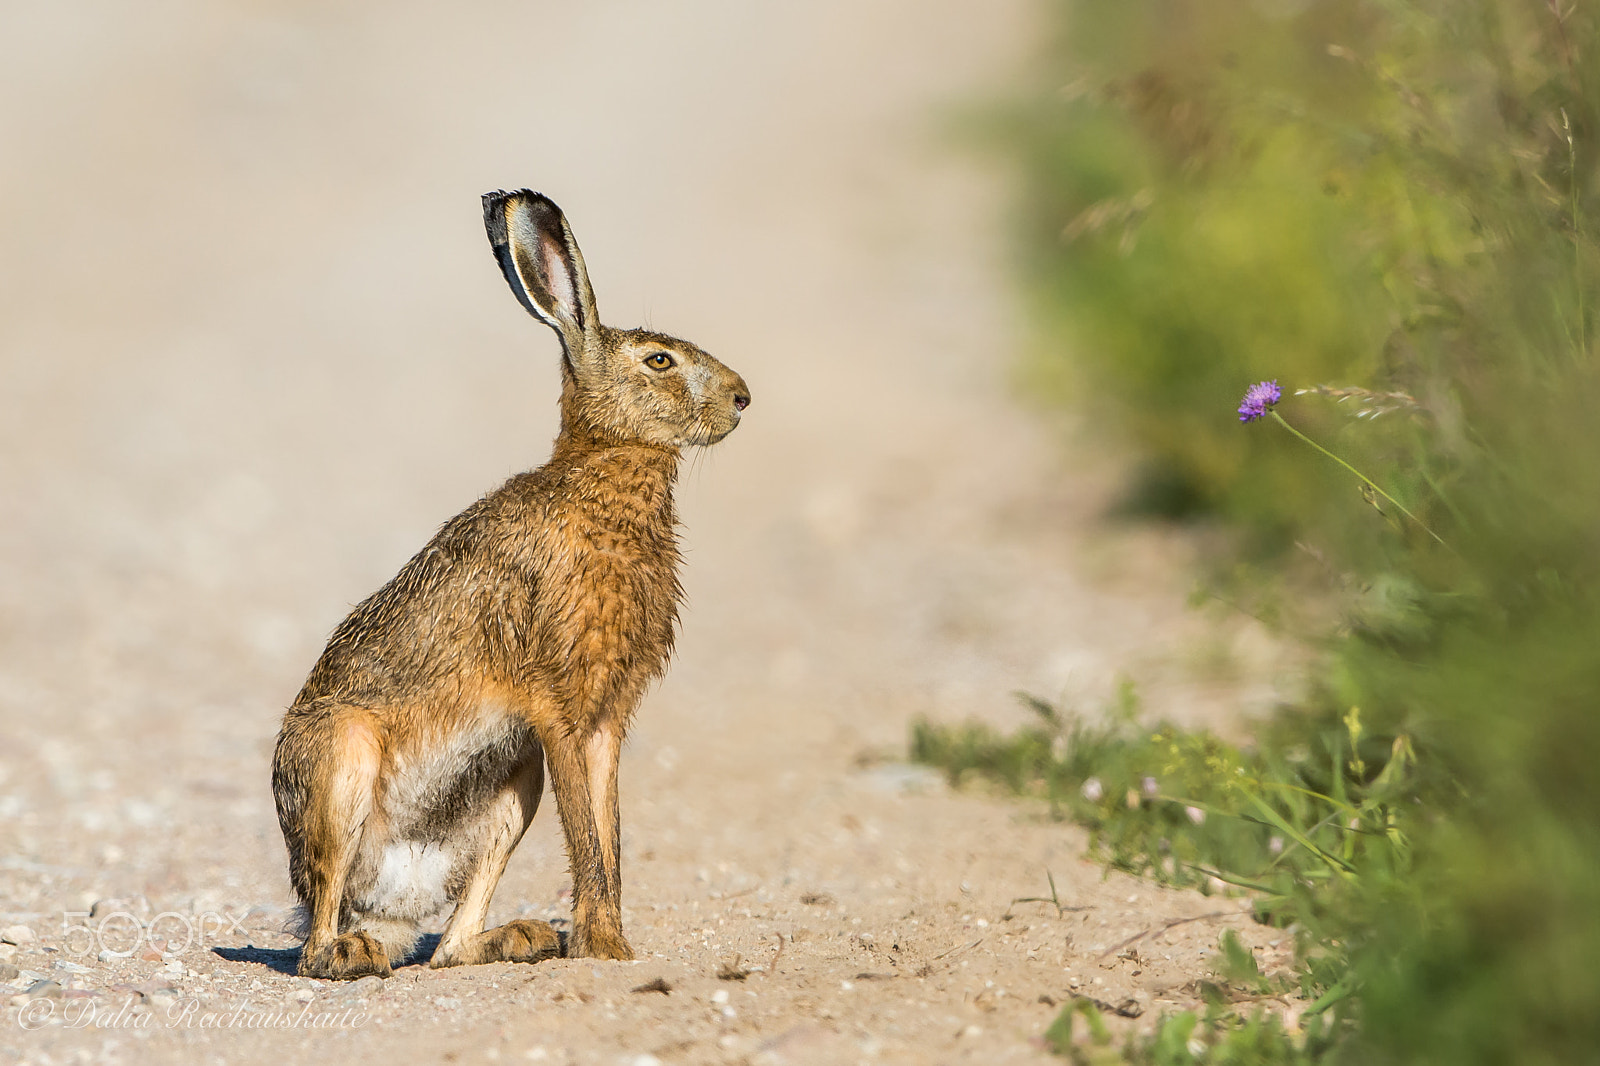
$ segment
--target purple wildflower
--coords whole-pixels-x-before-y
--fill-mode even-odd
[[[1265,417],[1268,411],[1278,403],[1281,398],[1281,390],[1276,380],[1257,383],[1249,387],[1238,410],[1240,421],[1246,423]]]

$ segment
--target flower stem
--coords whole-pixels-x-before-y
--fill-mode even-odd
[[[1285,421],[1275,409],[1267,412],[1281,425],[1297,437],[1350,472],[1376,493],[1429,534],[1437,542],[1449,550],[1449,545],[1435,532],[1369,478],[1343,459],[1322,446]]]

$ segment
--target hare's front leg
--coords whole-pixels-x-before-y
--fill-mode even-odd
[[[559,937],[548,923],[520,918],[485,932],[483,927],[490,901],[511,855],[537,811],[543,786],[542,760],[536,747],[532,759],[523,765],[470,828],[478,858],[474,870],[446,930],[428,965],[434,968],[501,961],[534,963],[559,954]]]
[[[615,723],[604,721],[588,733],[567,734],[558,729],[546,741],[552,784],[567,842],[573,881],[573,929],[568,945],[568,957],[630,960],[635,957],[621,930],[620,832],[617,775],[622,735]]]

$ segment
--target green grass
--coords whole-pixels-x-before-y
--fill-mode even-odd
[[[1135,1062],[1190,1062],[1189,1044],[1231,1048],[1230,1056],[1207,1061],[1309,1061],[1329,1047],[1356,977],[1352,974],[1347,910],[1360,880],[1404,878],[1411,867],[1407,825],[1416,798],[1415,754],[1407,737],[1384,741],[1367,735],[1356,712],[1320,731],[1283,730],[1293,746],[1240,749],[1204,731],[1140,727],[1132,697],[1126,692],[1117,709],[1091,720],[1063,713],[1043,700],[1024,698],[1039,721],[1005,736],[981,725],[939,726],[922,720],[913,726],[911,753],[915,760],[942,768],[957,787],[979,779],[1046,802],[1053,815],[1090,828],[1092,853],[1113,867],[1167,884],[1211,890],[1218,885],[1251,892],[1259,920],[1295,930],[1299,967],[1293,983],[1270,982],[1260,974],[1249,951],[1227,936],[1222,943],[1223,981],[1256,995],[1292,992],[1304,1000],[1305,1032],[1293,1037],[1271,1019],[1240,1014],[1219,997],[1206,1014],[1163,1019],[1150,1043],[1117,1050]],[[1056,1026],[1059,1045],[1068,1048],[1078,1014],[1096,1047],[1094,1007],[1081,1000],[1065,1008]],[[1268,1047],[1294,1051],[1289,1058],[1261,1059]]]
[[[1199,516],[1235,531],[1208,578],[1213,597],[1306,634],[1319,651],[1309,694],[1238,748],[1206,734],[1140,725],[1128,705],[1106,717],[1074,718],[1038,703],[1038,722],[1014,735],[921,723],[913,751],[961,780],[979,776],[1040,799],[1089,829],[1107,863],[1176,884],[1248,884],[1262,917],[1296,929],[1304,1003],[1325,1001],[1316,1038],[1218,1009],[1163,1021],[1152,1043],[1118,1048],[1096,1043],[1083,1007],[1058,1024],[1079,1029],[1070,1054],[1180,1063],[1198,1047],[1206,1062],[1600,1063],[1600,557],[1600,361],[1594,341],[1600,282],[1595,206],[1600,190],[1600,25],[1592,8],[1536,0],[1325,0],[1311,5],[1235,0],[1053,0],[1057,32],[1042,57],[1038,89],[996,122],[997,142],[1022,174],[1016,212],[1020,274],[1039,329],[1023,381],[1043,402],[1082,407],[1143,462],[1127,508],[1167,519]],[[1371,479],[1377,491],[1268,421],[1241,427],[1233,413],[1246,385],[1272,377],[1284,385],[1283,419]],[[1357,417],[1362,393],[1401,398],[1376,417]]]

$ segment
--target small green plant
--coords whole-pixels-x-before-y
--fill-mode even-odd
[[[940,726],[922,720],[913,725],[912,758],[942,768],[955,785],[981,780],[1045,801],[1051,814],[1089,827],[1093,853],[1113,867],[1166,883],[1215,891],[1219,886],[1251,892],[1258,919],[1295,930],[1300,968],[1293,990],[1307,1000],[1311,1017],[1343,1003],[1356,983],[1350,968],[1348,910],[1363,881],[1405,878],[1411,863],[1408,825],[1414,807],[1416,754],[1408,736],[1373,737],[1364,726],[1357,707],[1317,730],[1271,732],[1253,749],[1240,749],[1205,731],[1139,726],[1135,702],[1127,689],[1113,712],[1092,722],[1033,697],[1023,697],[1037,723],[1004,736],[982,725]],[[1265,982],[1240,944],[1223,940],[1224,978],[1264,994]],[[1274,994],[1290,988],[1281,982],[1272,986]]]
[[[1239,1012],[1220,1002],[1211,1003],[1204,1012],[1187,1011],[1161,1017],[1152,1032],[1143,1036],[1135,1035],[1117,1047],[1097,1007],[1090,1000],[1080,998],[1065,1004],[1043,1036],[1045,1047],[1081,1066],[1122,1063],[1128,1066],[1195,1066],[1200,1063],[1236,1066],[1318,1066],[1333,1062],[1339,1046],[1331,1028],[1318,1017],[1309,1018],[1294,1032],[1278,1017],[1265,1011]]]

